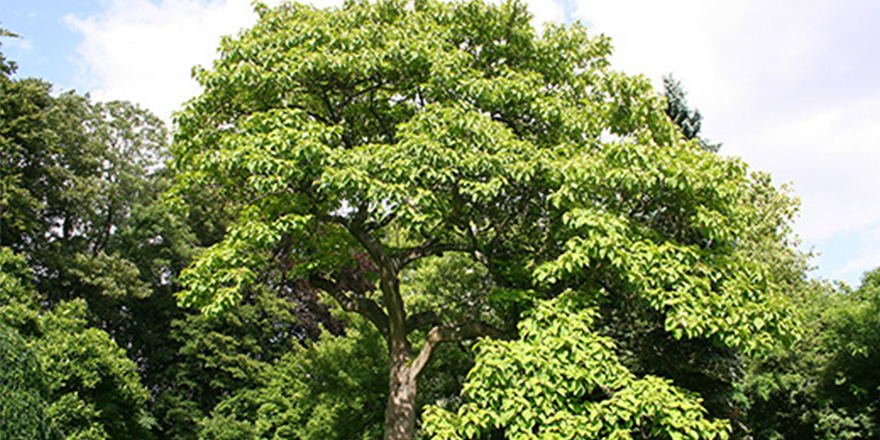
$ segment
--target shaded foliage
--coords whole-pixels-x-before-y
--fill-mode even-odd
[[[847,439],[876,437],[880,428],[880,415],[877,408],[880,390],[880,376],[876,367],[880,348],[878,289],[878,269],[865,274],[862,286],[855,290],[847,287],[816,283],[799,292],[798,303],[803,315],[804,338],[794,347],[779,346],[768,356],[752,363],[745,387],[750,403],[749,424],[758,438],[777,439]]]

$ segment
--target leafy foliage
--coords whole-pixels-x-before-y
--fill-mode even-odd
[[[51,311],[39,313],[37,297],[28,285],[30,273],[22,258],[3,247],[0,256],[3,271],[0,275],[4,295],[0,298],[0,328],[3,338],[3,362],[20,360],[4,371],[11,380],[18,377],[22,382],[3,381],[4,391],[9,390],[11,394],[4,394],[0,408],[10,417],[4,417],[4,423],[11,423],[8,433],[28,434],[30,438],[96,439],[135,439],[150,438],[151,419],[145,408],[149,396],[135,372],[135,364],[125,356],[124,352],[104,331],[86,326],[88,314],[83,300],[64,302]],[[21,412],[12,413],[16,405],[26,405]],[[23,400],[12,400],[16,395]]]
[[[27,337],[38,332],[37,314],[26,306],[30,294],[26,289],[26,281],[29,274],[25,260],[21,255],[16,255],[7,248],[0,248],[0,439],[9,440],[20,438],[45,439],[50,438],[51,424],[45,413],[48,396],[48,385],[44,376],[38,352],[28,344]]]
[[[429,409],[424,417],[428,430],[436,439],[481,438],[481,434],[497,431],[508,439],[617,438],[649,438],[694,439],[727,438],[728,428],[725,422],[708,420],[698,398],[692,394],[675,388],[670,381],[652,376],[636,377],[623,366],[615,354],[615,344],[611,339],[597,334],[592,327],[597,313],[569,294],[552,301],[542,302],[521,325],[521,340],[508,342],[484,340],[477,347],[477,363],[469,374],[463,393],[466,403],[454,413],[435,407]]]
[[[266,271],[277,271],[307,287],[322,290],[347,310],[363,314],[389,342],[390,396],[385,429],[387,438],[412,438],[416,378],[439,344],[480,336],[509,337],[524,311],[569,289],[582,293],[584,309],[602,313],[588,321],[606,324],[593,332],[622,339],[607,352],[646,346],[650,339],[609,323],[615,315],[658,327],[667,353],[699,353],[699,347],[718,346],[720,357],[758,353],[796,331],[785,296],[799,256],[790,248],[788,224],[796,203],[763,175],[750,173],[744,163],[704,152],[700,141],[684,139],[665,111],[665,103],[645,80],[610,70],[608,38],[588,35],[582,26],[552,26],[537,36],[524,5],[515,1],[500,4],[383,1],[347,3],[343,8],[322,10],[297,4],[258,8],[261,20],[252,28],[222,42],[220,57],[211,68],[195,69],[205,91],[180,112],[173,152],[177,183],[172,193],[185,206],[195,193],[220,198],[232,219],[222,240],[207,249],[182,275],[181,303],[215,315],[232,309],[253,286],[263,285]],[[657,401],[687,401],[696,415],[699,404],[669,382],[686,374],[638,367],[615,391],[637,383],[657,392]],[[625,357],[621,362],[636,366],[650,357]],[[720,380],[730,385],[736,375],[727,372]],[[471,271],[448,270],[454,263]]]
[[[209,418],[203,420],[200,438],[215,440],[233,438],[266,439],[282,438],[299,439],[377,439],[381,437],[384,407],[387,396],[387,384],[388,366],[382,355],[386,347],[381,337],[364,319],[354,319],[343,336],[324,333],[318,342],[309,342],[303,347],[297,347],[275,361],[265,372],[264,381],[261,385],[241,390],[218,404]]]
[[[862,286],[854,291],[847,287],[816,283],[803,290],[798,298],[805,333],[801,342],[793,347],[778,347],[768,356],[752,363],[746,383],[746,392],[750,399],[749,424],[757,435],[763,438],[804,438],[843,439],[876,437],[880,423],[876,404],[880,390],[880,377],[877,373],[878,337],[877,269],[865,275]]]
[[[265,290],[256,292],[223,316],[210,317],[188,314],[171,323],[170,338],[177,350],[173,357],[173,364],[160,372],[161,386],[155,390],[155,410],[164,439],[196,439],[201,431],[200,420],[210,414],[217,405],[233,395],[265,388],[273,365],[287,353],[298,348],[308,340],[319,337],[322,324],[337,333],[341,331],[342,323],[331,318],[328,313],[321,319],[321,313],[302,309],[306,304],[298,304]]]

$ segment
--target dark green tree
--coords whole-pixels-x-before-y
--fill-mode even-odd
[[[697,109],[692,110],[687,106],[686,93],[682,87],[680,81],[675,79],[672,75],[663,76],[664,90],[664,96],[666,99],[667,106],[665,111],[667,115],[680,129],[683,136],[689,140],[696,138],[699,144],[705,151],[718,152],[722,143],[712,144],[706,139],[701,139],[699,136],[701,128],[702,116]]]
[[[322,326],[335,333],[342,332],[342,322],[332,318],[327,310],[315,298],[313,302],[299,295],[295,296],[263,287],[246,294],[241,303],[222,316],[206,316],[187,313],[173,320],[168,337],[175,350],[170,364],[158,373],[157,387],[153,390],[155,402],[154,408],[158,421],[157,429],[162,438],[182,440],[199,438],[202,419],[211,415],[217,405],[238,394],[265,390],[274,364],[286,355],[320,336]]]
[[[35,324],[42,331],[27,342],[43,361],[43,366],[54,374],[56,360],[67,368],[73,384],[45,376],[52,398],[59,399],[60,387],[70,387],[63,404],[53,400],[49,407],[51,420],[74,417],[58,425],[73,430],[64,435],[94,435],[124,438],[147,436],[148,417],[139,415],[147,408],[139,380],[118,350],[124,346],[147,382],[155,384],[154,372],[165,367],[175,352],[169,333],[171,319],[179,313],[173,299],[173,279],[187,261],[189,236],[185,225],[159,199],[169,183],[163,167],[166,133],[162,122],[145,110],[126,102],[95,103],[70,91],[53,97],[49,83],[32,78],[14,79],[15,64],[1,60],[0,89],[0,246],[26,259],[29,268],[27,283],[34,291],[24,310],[43,318]],[[141,418],[132,426],[130,420],[118,426],[114,419]],[[83,357],[67,352],[80,343]],[[108,383],[94,381],[100,374],[106,374]],[[120,393],[116,386],[132,388]]]
[[[284,438],[317,440],[378,439],[382,434],[384,402],[387,398],[387,384],[388,366],[384,359],[385,343],[374,327],[359,316],[354,316],[343,335],[334,335],[326,331],[318,341],[308,340],[305,345],[296,346],[266,367],[262,384],[241,389],[219,403],[212,412],[211,417],[203,420],[200,438],[207,440],[233,438],[264,439]]]
[[[139,380],[135,365],[106,332],[89,326],[86,305],[82,300],[65,301],[48,311],[41,308],[41,296],[29,286],[33,276],[22,255],[13,254],[8,248],[0,248],[0,329],[3,339],[1,362],[7,363],[0,388],[4,392],[0,398],[0,409],[4,414],[0,438],[95,439],[149,439],[152,420],[147,410],[148,393]]]
[[[876,368],[880,345],[878,287],[880,269],[865,274],[862,285],[854,291],[847,286],[816,282],[804,289],[797,298],[804,335],[795,346],[777,346],[768,356],[751,362],[745,388],[750,404],[748,422],[757,439],[834,439],[875,438],[880,430],[880,414],[877,409],[880,390],[880,376]]]

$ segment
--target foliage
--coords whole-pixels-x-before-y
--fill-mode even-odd
[[[2,248],[0,255],[3,270],[0,276],[3,292],[0,302],[0,327],[3,331],[4,362],[11,358],[24,361],[5,372],[21,377],[21,383],[3,382],[4,388],[14,392],[3,397],[2,409],[12,411],[11,405],[33,405],[5,420],[18,424],[6,432],[23,432],[28,429],[36,438],[95,439],[148,439],[151,420],[146,408],[148,393],[140,383],[133,362],[126,357],[124,352],[104,331],[86,326],[88,314],[83,300],[61,303],[51,311],[38,312],[37,296],[29,286],[30,272],[21,257],[14,254],[7,248]],[[7,400],[16,394],[24,400],[19,401]]]
[[[43,439],[50,438],[50,422],[45,414],[48,396],[48,388],[37,351],[29,345],[26,337],[38,331],[37,318],[36,314],[22,303],[28,300],[28,293],[25,287],[29,274],[24,258],[11,252],[9,248],[0,248],[0,440],[11,440],[20,438]]]
[[[46,405],[45,386],[37,356],[16,331],[4,323],[0,323],[0,397],[0,439],[9,440],[20,438],[41,439],[48,438],[48,424],[44,413]]]
[[[203,420],[200,438],[213,440],[237,438],[260,439],[288,438],[293,439],[376,439],[381,438],[384,406],[387,395],[388,366],[382,355],[386,348],[381,336],[362,319],[354,317],[344,335],[337,336],[325,331],[319,341],[307,343],[290,351],[267,368],[262,385],[240,390],[218,404],[209,418]]]
[[[727,438],[728,428],[725,422],[708,420],[698,398],[692,394],[675,388],[670,381],[652,376],[636,377],[623,366],[615,354],[615,342],[598,334],[592,328],[597,313],[570,294],[557,299],[539,304],[531,316],[521,323],[521,340],[507,342],[484,340],[477,347],[477,364],[470,372],[463,393],[466,403],[454,413],[433,406],[424,417],[429,431],[436,439],[483,438],[480,434],[498,431],[508,439],[617,438],[649,438],[694,439]]]
[[[826,320],[827,329],[823,333],[823,343],[828,361],[823,377],[835,406],[850,414],[856,419],[863,419],[865,438],[880,435],[880,373],[876,367],[880,362],[880,269],[875,269],[864,276],[861,286],[853,292],[846,292],[841,301],[841,305],[829,311]]]
[[[686,99],[686,94],[679,81],[668,75],[663,78],[664,88],[664,95],[667,101],[666,113],[669,117],[681,130],[683,136],[688,140],[696,138],[699,144],[705,151],[718,152],[722,144],[710,144],[707,139],[699,139],[699,133],[701,128],[702,116],[698,110],[692,110],[688,107]]]
[[[267,374],[284,355],[307,341],[320,335],[320,326],[324,325],[338,333],[341,329],[341,323],[331,318],[326,310],[309,310],[305,307],[318,304],[298,303],[275,296],[273,292],[263,290],[255,292],[225,315],[212,317],[188,314],[171,322],[170,338],[177,349],[172,362],[161,374],[162,386],[155,391],[156,404],[155,408],[163,438],[174,439],[193,439],[198,437],[200,430],[199,421],[210,414],[217,404],[231,396],[249,390],[263,389],[268,381]]]
[[[751,405],[748,423],[757,437],[772,439],[784,438],[799,439],[817,438],[831,439],[875,438],[880,424],[876,405],[880,391],[880,377],[877,372],[879,338],[878,333],[877,269],[866,274],[862,286],[854,291],[846,286],[835,286],[825,283],[814,283],[801,291],[798,300],[798,308],[802,311],[803,339],[793,347],[778,347],[766,357],[752,361],[746,383],[746,391]]]

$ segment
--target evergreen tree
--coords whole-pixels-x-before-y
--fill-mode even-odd
[[[718,152],[722,144],[721,143],[711,144],[708,140],[699,138],[702,120],[702,116],[697,109],[692,110],[687,106],[686,93],[682,87],[680,81],[669,75],[663,77],[664,89],[664,95],[666,99],[667,106],[665,111],[667,115],[680,129],[683,136],[689,140],[696,138],[702,148],[707,151]]]

